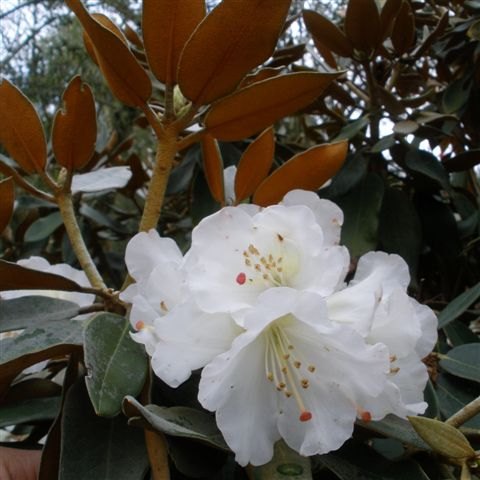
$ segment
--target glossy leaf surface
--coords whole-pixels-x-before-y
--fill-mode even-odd
[[[86,378],[86,385],[96,413],[102,416],[114,416],[120,412],[123,398],[127,395],[138,395],[145,381],[147,369],[147,360],[143,347],[130,338],[130,323],[124,318],[115,314],[103,313],[95,316],[88,323],[85,329],[85,363],[89,372]]]

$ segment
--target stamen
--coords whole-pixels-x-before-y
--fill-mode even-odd
[[[246,274],[243,272],[242,272],[238,274],[236,278],[236,282],[240,285],[243,285],[246,281]]]
[[[390,367],[390,372],[391,374],[395,374],[399,372],[400,368],[398,367],[392,367],[391,369]]]
[[[140,321],[142,320],[138,321],[137,321],[135,325],[135,329],[138,331],[143,330],[141,329],[145,328],[145,324],[144,321]]]
[[[299,419],[301,422],[305,422],[308,421],[312,419],[312,413],[308,411],[304,411],[300,413]]]
[[[281,243],[284,239],[284,237],[278,233],[277,234],[277,238]]]
[[[164,312],[168,312],[169,310],[165,302],[165,301],[162,300],[160,303],[160,307]]]
[[[362,412],[361,417],[362,421],[366,422],[370,422],[372,418],[371,413],[367,411],[363,411],[365,412]]]

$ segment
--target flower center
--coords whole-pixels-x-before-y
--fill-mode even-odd
[[[313,414],[306,407],[302,397],[302,390],[308,389],[310,384],[309,377],[315,372],[316,368],[314,364],[302,361],[299,355],[284,329],[277,324],[273,324],[266,332],[265,367],[266,376],[269,381],[275,384],[277,391],[285,395],[286,398],[294,398],[300,411],[299,420],[303,422],[310,420]]]
[[[275,240],[270,251],[266,252],[261,252],[255,245],[251,244],[243,252],[244,263],[246,268],[244,272],[239,272],[236,277],[236,283],[240,285],[258,283],[268,287],[288,286],[291,278],[295,275],[298,269],[298,254],[294,246],[284,239],[284,237],[277,233]]]

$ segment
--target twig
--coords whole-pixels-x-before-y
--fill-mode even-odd
[[[465,406],[460,410],[445,421],[445,423],[457,428],[479,413],[480,413],[480,396]]]

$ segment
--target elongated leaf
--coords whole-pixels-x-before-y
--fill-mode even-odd
[[[268,177],[263,181],[256,191],[253,198],[253,202],[261,206],[265,206],[277,203],[281,200],[286,193],[294,189],[316,190],[334,175],[340,168],[345,161],[348,150],[348,143],[345,141],[337,143],[320,145],[311,148],[301,153],[296,155],[276,170]]]
[[[33,173],[36,171],[41,171],[45,168],[47,156],[47,149],[44,131],[38,115],[29,99],[16,87],[7,80],[0,77],[0,129],[0,142],[5,148],[9,154],[21,167],[26,173]]]
[[[40,421],[53,420],[56,416],[60,407],[60,397],[47,397],[45,398],[36,398],[30,399],[20,402],[0,406],[0,428],[21,424],[30,424]]]
[[[202,153],[204,172],[212,197],[219,203],[223,205],[224,203],[224,192],[223,169],[223,161],[217,141],[207,133],[202,140]]]
[[[445,418],[449,418],[460,410],[466,405],[476,399],[480,394],[480,385],[472,382],[463,381],[449,375],[441,374],[437,377],[436,386],[436,391],[440,404],[440,408]],[[480,428],[480,413],[474,417],[462,425],[471,428]]]
[[[0,181],[0,235],[5,229],[9,223],[13,212],[15,196],[14,186],[14,182],[11,177],[4,180]]]
[[[79,306],[73,302],[44,296],[27,296],[8,300],[0,300],[0,332],[20,329],[49,322],[73,318],[79,314]]]
[[[467,310],[470,305],[477,300],[480,296],[480,282],[474,286],[469,289],[458,296],[445,307],[440,313],[438,317],[439,319],[439,328],[442,328],[449,324],[451,321],[457,318]]]
[[[387,0],[384,5],[382,9],[380,14],[382,35],[382,39],[387,38],[390,34],[393,27],[396,16],[398,13],[402,4],[402,0]]]
[[[380,20],[380,15],[375,0],[349,0],[345,20],[345,31],[348,38],[353,45],[355,49],[368,53],[376,49],[380,43],[382,38],[382,32]]]
[[[444,189],[448,190],[450,189],[449,176],[440,162],[434,155],[426,151],[420,150],[412,150],[407,153],[405,160],[406,165],[412,170],[428,177],[440,184]]]
[[[74,351],[80,351],[83,340],[83,326],[82,322],[69,320],[60,320],[37,326],[32,326],[26,329],[19,335],[13,338],[8,338],[0,341],[0,380],[15,375],[26,368],[36,363],[58,356],[66,355]]]
[[[96,114],[93,94],[89,86],[81,81],[81,77],[75,76],[67,87],[63,95],[64,109],[58,111],[54,119],[52,134],[52,146],[55,157],[58,163],[70,170],[83,168],[95,152],[96,133]]]
[[[207,104],[233,91],[248,72],[269,58],[273,52],[287,15],[291,0],[224,0],[202,21],[185,46],[179,63],[178,82],[183,94],[195,104]]]
[[[474,149],[467,151],[463,152],[451,158],[449,158],[443,161],[443,165],[447,171],[452,172],[464,171],[474,167],[480,163],[480,149]]]
[[[398,55],[401,55],[405,53],[413,46],[415,38],[415,18],[409,2],[404,0],[396,17],[391,36],[392,43]]]
[[[13,290],[32,290],[36,289],[49,290],[74,291],[80,292],[84,289],[75,282],[62,276],[31,269],[6,261],[0,259],[0,291]]]
[[[434,451],[448,458],[452,458],[461,461],[468,458],[474,458],[475,452],[464,435],[457,429],[440,421],[423,417],[409,417],[408,419],[416,431],[423,440],[431,446]]]
[[[103,313],[95,316],[87,325],[85,331],[85,361],[88,371],[86,379],[86,385],[96,413],[102,416],[113,416],[120,412],[123,398],[127,395],[138,395],[145,381],[148,366],[144,349],[130,337],[130,323],[124,318],[115,314]]]
[[[34,242],[42,240],[48,237],[63,224],[63,219],[59,211],[56,211],[46,216],[40,218],[31,224],[25,233],[24,239],[28,242]]]
[[[268,174],[271,168],[274,159],[275,141],[273,128],[269,128],[260,134],[248,147],[243,154],[238,165],[234,183],[236,203],[238,203],[251,196]]]
[[[126,397],[123,406],[124,413],[129,417],[129,424],[141,426],[173,436],[193,439],[201,441],[223,450],[230,451],[216,425],[214,417],[205,412],[186,407],[173,407],[169,408],[152,405],[143,406],[132,397]]]
[[[384,190],[384,186],[382,181],[376,174],[368,174],[366,178],[361,182],[346,195],[338,199],[338,204],[344,210],[345,219],[342,231],[342,243],[346,245],[353,257],[357,257],[367,252],[376,248],[378,240],[378,234],[379,216]]]
[[[375,421],[365,422],[357,420],[356,423],[364,428],[375,432],[390,438],[398,439],[402,442],[423,450],[430,450],[430,448],[419,436],[408,421],[393,415],[389,415],[380,421]]]
[[[176,0],[143,0],[142,28],[145,50],[150,67],[156,78],[167,85],[176,84],[177,68],[181,52],[187,40],[205,15],[205,0],[180,1]]]
[[[93,410],[86,392],[83,379],[71,387],[67,393],[62,424],[62,445],[58,480],[98,479],[105,480],[139,480],[145,477],[148,466],[148,460],[142,431],[128,426],[124,417],[120,416],[113,419],[109,419],[98,417]]]
[[[205,123],[208,133],[219,140],[232,141],[243,139],[264,129],[285,116],[290,115],[310,104],[323,93],[330,83],[336,79],[339,74],[313,73],[308,72],[283,75],[255,83],[238,91],[213,105],[205,119]]]
[[[71,8],[78,18],[93,44],[95,48],[95,54],[102,72],[115,96],[126,105],[140,107],[144,105],[150,97],[152,88],[150,79],[132,53],[119,37],[92,17],[87,11],[80,0],[66,0],[66,4]]]
[[[303,10],[303,18],[306,26],[314,39],[316,44],[320,44],[335,53],[344,57],[350,57],[353,53],[353,48],[350,42],[342,31],[337,26],[315,11],[307,10]]]
[[[449,351],[447,355],[441,356],[440,365],[444,370],[453,375],[466,379],[480,382],[480,343],[472,343],[470,344],[466,344],[456,347]]]

